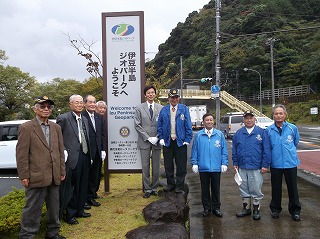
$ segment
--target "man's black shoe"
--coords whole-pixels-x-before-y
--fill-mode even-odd
[[[220,209],[215,209],[214,211],[213,209],[213,214],[218,217],[222,217],[222,213],[221,213]]]
[[[271,216],[273,216],[271,217],[275,219],[279,218],[279,213],[277,212],[272,212]]]
[[[85,203],[84,208],[86,210],[90,210],[91,208],[91,206],[87,203]]]
[[[97,207],[101,205],[101,204],[93,199],[89,200],[87,202],[89,205]]]
[[[80,214],[76,217],[79,217],[86,218],[91,216],[91,214],[89,213],[84,212]]]
[[[151,195],[156,196],[158,196],[158,192],[157,191],[153,191],[152,190]]]
[[[183,192],[183,190],[179,188],[175,188],[175,193],[179,194]]]
[[[300,215],[298,214],[294,214],[293,216],[292,214],[292,219],[295,221],[300,221]]]
[[[57,235],[49,237],[50,236],[45,236],[45,239],[65,239],[67,238],[58,234]]]
[[[73,217],[71,218],[64,218],[64,221],[69,224],[72,225],[78,224],[79,223],[77,219]]]
[[[210,211],[208,210],[204,210],[202,214],[204,218],[205,217],[208,217],[210,215]]]
[[[151,194],[150,192],[145,192],[145,195],[144,193],[143,198],[149,198]]]

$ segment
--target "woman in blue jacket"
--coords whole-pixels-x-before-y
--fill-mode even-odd
[[[297,167],[300,163],[296,150],[300,137],[297,127],[289,122],[285,121],[287,112],[285,106],[281,105],[276,105],[273,109],[274,124],[270,126],[266,129],[271,142],[272,156],[270,169],[271,173],[272,197],[270,204],[270,208],[272,212],[272,218],[277,219],[282,209],[281,205],[282,191],[282,178],[284,174],[287,187],[289,199],[288,209],[294,221],[300,221],[300,217],[301,205],[299,200],[297,184]]]
[[[200,173],[202,203],[204,208],[203,217],[207,217],[211,212],[218,217],[222,217],[222,214],[220,210],[220,184],[221,172],[226,172],[228,164],[228,154],[226,142],[222,132],[213,128],[214,124],[214,118],[213,114],[205,114],[203,117],[204,129],[198,132],[194,138],[191,155],[191,159],[192,169],[194,173]],[[210,185],[211,187],[211,200],[210,197]]]

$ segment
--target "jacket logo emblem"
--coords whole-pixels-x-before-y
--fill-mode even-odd
[[[289,143],[292,143],[293,141],[293,137],[290,135],[289,134],[286,141]]]
[[[214,146],[218,148],[222,147],[221,146],[220,141],[218,140],[216,140]]]
[[[256,137],[256,138],[258,141],[262,141],[262,138],[260,134],[259,133]]]
[[[181,114],[180,117],[181,120],[184,120],[185,118],[184,114]]]

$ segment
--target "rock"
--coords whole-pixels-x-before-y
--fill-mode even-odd
[[[148,225],[137,228],[130,231],[126,234],[126,239],[188,239],[189,237],[187,232],[183,225],[182,225],[178,223],[154,223]]]
[[[177,194],[173,190],[173,192],[164,192],[164,198],[160,199],[157,201],[153,202],[146,206],[143,210],[143,215],[145,219],[148,223],[162,222],[169,223],[177,223],[184,224],[188,218],[189,208],[186,202],[186,198],[185,193]]]

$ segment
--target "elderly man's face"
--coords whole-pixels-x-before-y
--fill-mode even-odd
[[[103,104],[99,104],[96,109],[96,112],[99,114],[104,115],[106,112],[106,106]]]
[[[82,112],[84,104],[83,102],[83,98],[79,96],[75,97],[74,97],[72,101],[69,104],[71,110],[78,115]]]
[[[87,101],[84,105],[87,111],[91,113],[93,113],[95,111],[96,107],[96,100],[94,96],[89,96],[87,97]]]
[[[49,118],[49,117],[51,114],[54,106],[47,102],[43,102],[45,103],[40,103],[36,104],[34,108],[34,112],[35,112],[37,117],[41,120],[44,121]]]
[[[178,96],[172,96],[174,97],[169,97],[168,99],[169,103],[173,106],[175,106],[179,103],[180,97]]]

